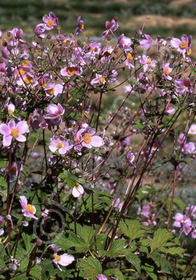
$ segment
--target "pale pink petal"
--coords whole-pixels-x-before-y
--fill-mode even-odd
[[[29,127],[26,121],[23,121],[19,122],[16,126],[16,127],[21,135],[22,134],[29,132]]]
[[[27,204],[27,200],[25,196],[20,196],[20,203],[22,208],[25,209],[26,209]]]
[[[17,141],[21,142],[25,142],[26,141],[26,137],[23,135],[18,135],[16,138]]]
[[[8,136],[4,136],[3,139],[3,146],[7,146],[5,147],[10,146],[12,140],[12,136],[10,135],[6,135]]]
[[[0,127],[0,133],[4,135],[6,135],[10,134],[10,130],[8,126],[5,124],[1,124]]]
[[[9,121],[8,126],[10,129],[16,128],[15,127],[15,121],[13,119]]]
[[[171,41],[171,46],[174,48],[178,48],[180,46],[181,40],[177,38],[173,38]]]
[[[74,261],[74,257],[73,256],[66,253],[64,253],[64,254],[60,256],[60,261],[58,263],[63,266],[67,266],[73,262]]]
[[[91,139],[91,145],[95,147],[100,147],[104,145],[104,143],[103,139],[99,136],[93,136]]]

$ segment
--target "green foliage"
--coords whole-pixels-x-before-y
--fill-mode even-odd
[[[80,275],[85,279],[90,279],[88,280],[95,279],[96,275],[101,274],[102,274],[102,268],[101,263],[97,260],[99,259],[94,258],[90,256],[91,257],[85,258],[84,258],[80,261],[78,265],[78,269],[80,270]]]

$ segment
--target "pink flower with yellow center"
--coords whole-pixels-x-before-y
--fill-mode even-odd
[[[57,151],[62,155],[66,154],[73,146],[73,145],[70,140],[66,140],[61,136],[59,137],[55,137],[50,140],[50,143],[49,148],[51,152],[57,152]]]
[[[163,71],[163,75],[166,79],[170,80],[173,78],[169,75],[170,73],[173,69],[172,65],[169,63],[165,63],[167,64],[163,64],[162,67]]]
[[[74,138],[74,139],[77,143],[81,142],[79,143],[84,147],[88,148],[97,147],[101,147],[104,143],[103,139],[99,136],[93,135],[96,133],[95,129],[89,128],[90,129],[81,128],[76,134]]]
[[[181,40],[177,38],[172,38],[170,42],[172,47],[177,49],[178,53],[179,51],[183,56],[184,59],[186,54],[188,54],[188,56],[191,52],[191,48],[192,36],[189,36],[189,37],[185,35],[184,34],[181,38]]]
[[[26,137],[22,134],[30,132],[29,131],[29,127],[26,121],[21,121],[16,124],[15,125],[15,121],[13,119],[9,121],[8,125],[4,124],[4,123],[0,125],[0,132],[3,136],[3,146],[10,146],[13,136],[17,141],[21,142],[25,142],[26,141]]]
[[[45,15],[43,18],[43,22],[45,23],[45,28],[46,30],[50,30],[53,29],[54,26],[57,26],[58,22],[58,19],[53,12],[50,12],[49,15]]]
[[[83,193],[84,193],[84,189],[81,184],[77,183],[76,184],[72,190],[72,194],[75,198],[79,198],[82,197]]]
[[[150,35],[146,34],[144,34],[145,39],[144,39],[140,41],[140,45],[143,49],[147,50],[151,48],[152,44],[152,39]]]
[[[44,89],[47,95],[48,96],[52,97],[52,96],[56,97],[57,95],[62,93],[63,89],[63,85],[59,84],[56,84],[52,82],[47,85],[46,86]]]
[[[20,196],[20,202],[22,209],[23,207],[22,211],[24,214],[24,216],[35,219],[39,219],[35,216],[33,215],[36,213],[36,209],[34,205],[28,204],[27,199],[25,196]]]
[[[96,73],[96,77],[93,79],[92,78],[91,85],[96,85],[97,84],[102,86],[103,85],[106,83],[106,78],[105,77],[101,75]]]
[[[59,265],[63,266],[67,266],[73,262],[75,260],[73,256],[69,254],[65,253],[61,255],[55,254],[54,255],[53,263],[61,270],[62,270]]]
[[[196,133],[196,124],[192,124],[188,132],[188,134],[190,134],[195,135]]]
[[[62,76],[70,77],[74,75],[74,74],[79,76],[80,75],[82,74],[82,68],[74,64],[70,63],[69,64],[67,67],[61,69],[61,72],[60,72]]]

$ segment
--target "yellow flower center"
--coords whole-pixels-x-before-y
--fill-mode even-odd
[[[82,24],[81,29],[82,30],[84,30],[84,24]]]
[[[19,134],[19,133],[18,129],[14,128],[11,130],[11,135],[16,138]]]
[[[33,83],[33,80],[31,76],[27,75],[24,80],[26,84]]]
[[[102,84],[105,83],[105,79],[106,78],[102,77],[98,80],[100,80],[100,84],[101,82]]]
[[[48,27],[52,27],[54,23],[53,20],[48,20],[47,25]]]
[[[187,55],[190,55],[192,52],[192,50],[190,49],[188,50],[187,51]]]
[[[78,188],[79,187],[79,183],[76,183],[75,186],[75,188]]]
[[[182,41],[180,44],[180,48],[183,49],[185,49],[187,47],[188,43],[186,41]]]
[[[90,135],[87,133],[86,132],[83,136],[83,138],[84,142],[88,144],[89,143],[91,142],[91,135]]]
[[[60,142],[58,142],[56,146],[57,149],[63,148],[63,144]]]
[[[169,75],[170,72],[168,68],[165,68],[164,71],[166,75]]]
[[[24,75],[25,73],[25,71],[21,69],[18,71],[18,75]]]
[[[191,132],[194,132],[196,130],[192,129],[191,128]]]
[[[93,51],[93,47],[91,46],[87,49],[92,53]]]
[[[148,58],[147,61],[148,66],[150,66],[151,60],[152,59]]]
[[[13,110],[9,109],[8,110],[8,114],[12,115],[13,114]]]
[[[60,261],[61,257],[59,255],[55,255],[54,258],[54,260],[58,263]]]
[[[46,90],[48,94],[52,95],[54,92],[55,91],[54,88],[52,88],[47,90]]]
[[[69,75],[73,75],[75,72],[75,68],[73,67],[68,67],[67,71]]]
[[[130,54],[132,53],[128,53],[127,55],[127,59],[130,61],[134,60],[133,59],[132,55]]]
[[[80,138],[78,137],[74,140],[76,141],[80,141]]]
[[[27,204],[26,208],[32,215],[34,212],[34,208],[31,204]]]
[[[28,60],[23,60],[21,63],[21,65],[26,66],[30,63],[29,62]]]

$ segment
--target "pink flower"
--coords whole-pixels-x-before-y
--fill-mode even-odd
[[[76,184],[72,190],[72,194],[75,198],[79,198],[82,197],[83,193],[84,193],[84,189],[81,184],[77,183]]]
[[[134,68],[134,65],[132,64],[133,58],[131,54],[131,53],[128,52],[127,55],[127,60],[126,58],[125,63],[129,69]]]
[[[95,132],[96,133],[95,129],[91,129],[81,128],[76,134],[74,138],[74,139],[78,145],[79,143],[84,147],[89,148],[96,147],[100,147],[105,144],[104,143],[103,139],[99,136],[94,136]]]
[[[79,35],[79,34],[84,32],[84,22],[85,21],[81,20],[81,16],[80,15],[77,19],[77,26],[75,30],[75,34],[76,36]]]
[[[195,135],[196,133],[196,124],[192,124],[188,132],[188,134],[190,134]]]
[[[144,34],[145,39],[144,39],[140,41],[140,45],[143,49],[147,50],[151,48],[152,43],[152,39],[150,35],[146,34]]]
[[[11,143],[13,136],[17,141],[21,142],[25,142],[26,141],[26,137],[22,134],[30,132],[29,131],[29,128],[27,122],[25,121],[21,121],[16,124],[15,125],[15,121],[13,119],[9,121],[8,125],[4,124],[4,123],[0,125],[0,132],[3,136],[3,146],[9,146]]]
[[[163,75],[166,79],[170,80],[173,78],[169,75],[170,73],[173,69],[172,65],[168,63],[164,64],[164,62],[162,66],[163,71]]]
[[[196,239],[196,230],[195,228],[192,232],[191,237],[192,235],[192,238]]]
[[[27,203],[27,200],[25,196],[20,196],[20,202],[22,209],[23,207],[22,211],[24,214],[24,216],[35,219],[39,219],[35,216],[33,215],[36,213],[36,209],[35,206],[32,205]]]
[[[107,30],[102,33],[102,37],[104,37],[111,34],[113,32],[117,30],[119,26],[119,25],[117,21],[118,20],[112,19],[111,22],[107,21],[106,21],[105,25],[106,29]]]
[[[168,104],[165,109],[165,112],[163,112],[167,115],[172,114],[174,114],[176,110],[174,109],[176,108],[171,107],[170,104]]]
[[[67,266],[73,262],[74,261],[74,257],[72,255],[65,253],[61,255],[55,254],[54,253],[54,257],[53,261],[56,266],[61,270],[62,270],[59,265],[66,266]]]
[[[120,47],[121,48],[126,52],[132,51],[131,44],[132,46],[132,40],[128,37],[124,36],[124,34],[123,34],[118,38],[118,42]]]
[[[21,29],[19,29],[15,27],[16,28],[11,29],[13,30],[8,31],[8,35],[13,35],[11,36],[15,39],[20,39],[21,38],[23,34],[23,30]]]
[[[104,85],[106,82],[106,78],[105,77],[101,75],[96,73],[96,77],[95,78],[91,80],[91,85],[96,85],[96,84],[100,85]]]
[[[191,88],[191,85],[190,78],[186,78],[183,80],[178,80],[178,79],[174,81],[174,84],[176,88],[177,88],[176,93],[181,96],[184,93],[189,93]]]
[[[196,152],[195,143],[194,142],[190,142],[185,144],[184,144],[183,148],[185,153],[187,153],[191,154]]]
[[[58,24],[58,19],[53,12],[50,12],[48,16],[46,14],[43,18],[43,22],[45,23],[45,29],[48,30],[54,29],[52,28]]]
[[[44,33],[46,29],[46,25],[43,23],[39,23],[41,24],[36,25],[34,29],[34,32],[36,36],[39,36],[37,37],[42,39],[45,38],[45,34]]]
[[[50,104],[47,108],[48,115],[47,113],[44,117],[46,119],[54,119],[61,118],[60,116],[64,114],[64,110],[60,103],[56,104],[58,105],[54,104]]]
[[[70,140],[66,140],[61,136],[57,137],[55,137],[50,140],[50,143],[49,148],[51,151],[52,152],[57,152],[57,151],[62,155],[66,154],[73,146],[73,145]]]
[[[70,77],[74,75],[74,74],[79,76],[80,75],[82,74],[82,68],[78,66],[71,63],[68,64],[70,65],[66,66],[68,67],[62,68],[60,72],[62,76]]]
[[[48,84],[44,89],[48,96],[52,96],[56,97],[57,95],[62,93],[63,89],[63,85],[59,84],[56,84],[52,82]]]
[[[156,64],[154,60],[150,60],[152,59],[148,56],[144,55],[143,54],[141,60],[140,58],[140,63],[143,64],[144,71],[145,73],[148,69],[151,70],[154,68],[155,68]]]
[[[172,47],[177,49],[177,51],[181,53],[183,56],[184,59],[185,57],[186,52],[188,54],[189,54],[191,46],[192,38],[192,36],[186,37],[188,36],[184,35],[181,38],[181,40],[177,38],[172,38],[170,43]]]

